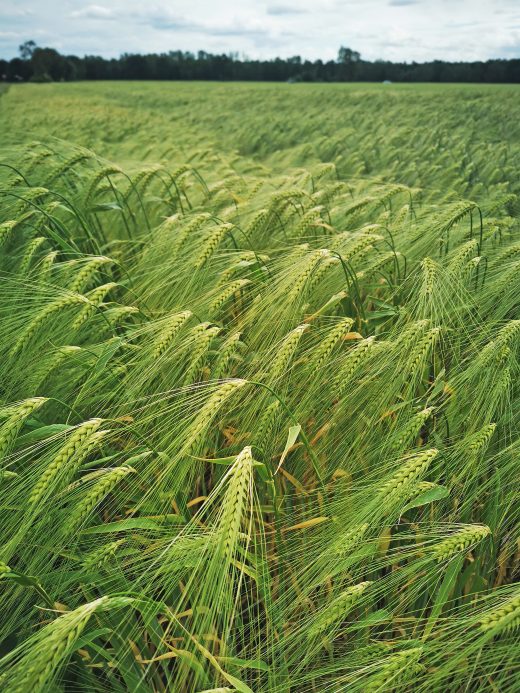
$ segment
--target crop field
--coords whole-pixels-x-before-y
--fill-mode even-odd
[[[520,90],[515,86],[102,83],[14,85],[0,94],[0,689],[4,691],[181,693],[464,692],[514,693],[520,686],[519,364],[520,332]]]

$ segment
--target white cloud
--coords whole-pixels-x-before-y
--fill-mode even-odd
[[[270,32],[270,27],[264,22],[239,18],[234,18],[229,21],[201,21],[197,19],[191,19],[187,17],[173,15],[169,13],[159,13],[145,19],[156,29],[166,31],[172,30],[221,36],[246,36],[250,34],[256,35]]]
[[[98,19],[104,20],[107,19],[114,19],[116,15],[113,10],[104,6],[97,5],[93,4],[95,5],[90,5],[82,9],[71,12],[70,15],[71,18]]]

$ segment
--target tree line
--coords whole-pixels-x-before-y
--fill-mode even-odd
[[[88,55],[81,57],[60,54],[56,49],[37,47],[34,41],[27,41],[19,47],[20,55],[10,60],[0,60],[0,79],[10,82],[32,81],[37,82],[87,80],[197,80],[250,81],[331,82],[367,81],[426,82],[520,83],[520,58],[467,62],[450,62],[438,60],[421,63],[394,62],[382,60],[371,61],[363,60],[358,52],[342,46],[336,60],[304,60],[299,56],[261,60],[241,58],[236,54],[213,54],[202,51],[195,53],[177,50],[164,53],[141,54],[125,53],[118,58],[106,58]]]

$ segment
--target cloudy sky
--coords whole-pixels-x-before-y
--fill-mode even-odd
[[[65,53],[117,56],[123,52],[161,52],[176,49],[215,52],[236,52],[253,58],[300,55],[312,59],[331,59],[336,57],[339,46],[344,45],[359,51],[365,59],[424,60],[439,58],[449,60],[464,60],[520,57],[520,0],[145,0],[96,0],[92,3],[79,0],[0,0],[0,57],[14,57],[21,42],[31,38],[42,46],[52,46]]]

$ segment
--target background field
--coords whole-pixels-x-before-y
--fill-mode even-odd
[[[155,83],[85,83],[16,85],[0,95],[0,460],[1,464],[0,675],[6,691],[281,691],[518,691],[518,635],[520,623],[518,494],[520,297],[520,91],[514,86]]]
[[[462,180],[457,180],[451,169],[466,165],[461,153],[470,154],[474,166],[497,163],[496,147],[507,144],[511,156],[519,156],[518,86],[337,84],[327,85],[252,84],[103,82],[99,83],[30,85],[11,89],[1,108],[0,119],[6,143],[26,143],[28,139],[59,137],[93,149],[98,155],[134,166],[142,161],[170,163],[195,157],[208,148],[239,169],[258,161],[284,173],[289,166],[310,166],[321,161],[334,162],[342,176],[365,174],[400,183],[438,188],[451,194],[453,185],[464,183],[463,170],[457,171]],[[434,166],[445,166],[442,182]],[[231,157],[236,151],[241,158]]]

